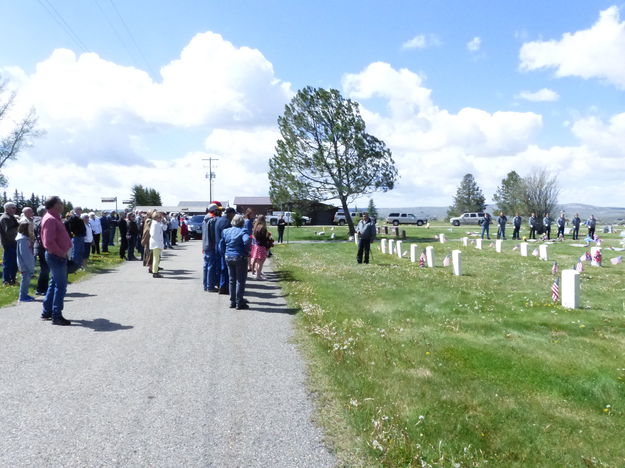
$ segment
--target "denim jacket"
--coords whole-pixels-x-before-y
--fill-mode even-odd
[[[220,243],[221,251],[225,253],[225,257],[247,257],[249,253],[249,249],[251,244],[251,238],[246,229],[239,227],[230,227],[223,231]]]

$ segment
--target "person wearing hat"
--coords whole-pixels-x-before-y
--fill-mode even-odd
[[[217,284],[219,288],[219,294],[229,294],[229,281],[228,268],[225,257],[225,252],[220,246],[223,231],[231,226],[231,221],[236,213],[233,207],[228,207],[225,211],[223,216],[218,217],[214,225],[215,240],[218,268],[217,277],[218,279]]]
[[[208,212],[204,219],[202,227],[202,250],[204,257],[203,280],[204,290],[208,292],[217,292],[216,286],[217,280],[218,263],[217,259],[215,239],[215,224],[219,215],[219,207],[213,202],[208,208]]]

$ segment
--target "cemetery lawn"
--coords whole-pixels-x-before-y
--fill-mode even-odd
[[[69,282],[76,282],[86,278],[88,275],[108,270],[122,262],[119,256],[119,245],[113,247],[109,247],[109,254],[95,255],[91,255],[86,270],[82,270],[70,275],[69,274]],[[15,286],[4,286],[0,285],[0,307],[16,302],[19,296],[19,283],[21,279],[21,274],[17,273],[17,281]],[[29,292],[31,296],[35,297],[36,286],[39,273],[39,267],[37,266],[34,276],[31,280],[31,284]],[[2,257],[2,250],[0,247],[0,261]]]
[[[497,254],[487,242],[483,252],[471,247],[463,248],[463,277],[452,277],[451,268],[442,268],[442,256],[459,247],[462,230],[457,228],[446,245],[418,241],[420,247],[435,246],[437,269],[420,268],[406,259],[382,255],[376,242],[371,265],[356,265],[354,243],[280,245],[274,249],[274,265],[291,306],[298,310],[298,337],[309,360],[311,389],[318,394],[318,417],[343,466],[445,466],[550,467],[625,466],[625,264],[611,265],[609,259],[624,253],[606,250],[605,246],[619,246],[616,236],[604,241],[604,268],[587,267],[581,275],[582,298],[580,310],[566,310],[551,301],[552,262],[543,262],[532,256],[523,259],[513,248],[515,241],[504,241],[504,253]],[[554,244],[548,253],[563,267],[571,268],[585,248]]]

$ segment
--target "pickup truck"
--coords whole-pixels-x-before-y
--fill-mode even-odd
[[[396,226],[400,224],[416,224],[417,226],[421,226],[428,223],[427,218],[423,217],[417,217],[413,214],[401,213],[390,213],[386,220],[387,223]]]
[[[284,218],[287,224],[294,224],[293,217],[294,212],[273,212],[273,214],[266,216],[266,220],[268,224],[272,226],[276,226],[281,216],[284,215]],[[310,224],[310,218],[306,216],[302,216],[302,220],[303,224]]]

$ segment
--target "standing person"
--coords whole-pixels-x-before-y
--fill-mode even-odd
[[[97,218],[94,212],[89,212],[89,224],[92,230],[93,237],[93,241],[91,247],[91,254],[96,254],[100,255],[100,243],[101,239],[102,229],[101,223],[99,218]]]
[[[16,239],[19,223],[15,216],[17,209],[16,205],[10,201],[4,204],[4,212],[0,218],[0,239],[3,250],[3,285],[14,285],[16,281],[17,267],[17,246]]]
[[[154,212],[150,226],[150,235],[149,246],[152,253],[152,272],[154,278],[162,278],[162,276],[159,272],[161,253],[164,248],[163,223],[162,224],[163,216],[158,212]]]
[[[115,245],[115,241],[116,229],[119,219],[119,214],[115,211],[110,214],[109,218],[110,222],[109,244],[109,246],[113,246]]]
[[[91,248],[93,241],[93,233],[91,228],[89,215],[86,213],[82,213],[81,217],[85,225],[86,235],[85,233],[83,248],[84,246],[83,258],[83,262],[82,266],[85,267],[90,256]]]
[[[111,229],[110,231],[111,225],[111,220],[108,212],[104,211],[100,218],[100,222],[102,230],[102,253],[107,253],[109,252],[108,248],[110,243]]]
[[[35,270],[35,260],[33,248],[34,234],[33,222],[32,218],[33,213],[31,208],[25,208],[22,216],[19,222],[16,238],[17,265],[21,275],[19,298],[19,302],[32,302],[36,300],[28,294],[30,282]]]
[[[224,215],[217,218],[214,225],[217,259],[219,266],[217,275],[218,279],[219,294],[223,294],[225,295],[229,294],[229,282],[228,269],[225,257],[225,252],[221,247],[221,240],[223,231],[231,226],[231,221],[237,212],[232,207],[228,207],[225,211]]]
[[[481,238],[484,239],[484,235],[486,235],[488,240],[490,240],[490,235],[489,231],[491,222],[492,224],[492,219],[490,214],[489,213],[485,213],[484,218],[482,223],[482,227]]]
[[[187,220],[183,218],[181,221],[180,226],[180,230],[181,242],[187,242],[189,241],[188,236],[188,226],[186,221]]]
[[[375,222],[370,217],[368,212],[364,212],[356,228],[356,232],[359,236],[357,259],[357,263],[360,264],[363,262],[363,253],[364,255],[364,263],[369,264],[370,250],[371,242],[373,242],[376,234],[375,229]]]
[[[202,227],[202,250],[204,258],[203,277],[203,283],[204,291],[211,292],[217,292],[217,276],[219,268],[219,264],[216,251],[215,236],[215,223],[217,219],[218,207],[216,204],[211,204],[208,208],[208,212],[205,216]]]
[[[124,260],[126,259],[126,253],[129,247],[128,242],[128,223],[124,215],[118,220],[117,226],[119,230],[120,236],[120,247],[119,254],[121,259]]]
[[[149,246],[150,244],[150,234],[152,219],[155,210],[149,210],[146,214],[142,234],[141,243],[144,249],[143,258],[143,265],[148,268],[148,272],[152,273],[151,269],[152,261],[152,253]]]
[[[530,230],[529,235],[529,239],[536,239],[536,230],[538,225],[538,221],[536,216],[533,212],[529,218],[528,222]]]
[[[563,214],[562,212],[556,222],[558,227],[557,236],[558,238],[562,237],[563,240],[564,238],[564,232],[566,224],[566,220],[564,212]]]
[[[136,218],[134,213],[130,212],[127,216],[127,228],[128,250],[128,261],[136,261],[137,259],[134,253],[137,242],[139,231],[139,227],[137,223]]]
[[[551,226],[553,221],[549,213],[545,213],[545,215],[543,219],[543,226],[544,226],[548,241],[549,239],[550,241],[551,231]]]
[[[284,214],[282,214],[279,219],[277,223],[278,237],[278,243],[283,243],[284,237],[285,227],[286,229],[287,224],[286,220],[284,218]]]
[[[498,231],[497,236],[498,240],[500,238],[504,240],[506,239],[505,230],[506,228],[507,218],[502,210],[497,220],[498,226]]]
[[[514,227],[512,240],[520,240],[520,230],[522,223],[522,219],[518,212],[514,216],[513,221],[513,227]]]
[[[265,215],[259,215],[254,225],[253,234],[253,239],[251,251],[252,265],[252,273],[256,273],[256,279],[266,279],[262,271],[263,266],[268,254],[268,250],[271,246],[270,239],[267,227]]]
[[[42,219],[46,212],[45,206],[40,206],[37,210],[37,215],[34,219],[34,233],[35,237],[34,250],[34,254],[38,261],[40,269],[37,284],[36,295],[45,295],[48,287],[49,279],[49,268],[45,259],[45,249],[42,242],[41,235],[41,225]]]
[[[593,213],[590,217],[586,222],[586,224],[588,228],[588,237],[592,239],[594,239],[596,226],[596,219]]]
[[[75,207],[72,214],[69,219],[67,225],[71,235],[73,247],[72,254],[72,260],[77,266],[82,266],[84,254],[84,242],[86,234],[86,226],[81,216],[83,210],[79,207]]]
[[[251,208],[247,208],[244,215],[244,229],[246,229],[249,235],[251,235],[253,231],[253,230],[255,215],[252,209]]]
[[[64,326],[71,325],[70,321],[65,319],[62,314],[67,285],[67,255],[72,246],[71,240],[61,220],[60,214],[63,209],[63,203],[57,195],[46,200],[45,207],[47,211],[41,223],[41,234],[43,245],[46,250],[46,261],[50,269],[52,278],[43,302],[43,309],[41,317],[44,320],[52,320],[52,324]]]
[[[176,247],[177,243],[177,239],[179,224],[179,216],[176,212],[171,214],[171,219],[169,225],[171,240],[171,245]]]
[[[572,220],[573,230],[573,240],[578,240],[579,236],[579,232],[581,221],[581,219],[578,213],[576,213]]]
[[[235,308],[239,310],[249,309],[249,305],[244,298],[247,275],[248,253],[251,240],[248,231],[244,228],[245,218],[238,214],[233,217],[231,222],[232,226],[224,230],[220,242],[220,250],[224,252],[229,272],[230,308]]]

